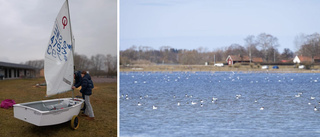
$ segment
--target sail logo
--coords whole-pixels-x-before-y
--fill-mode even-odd
[[[63,80],[66,84],[71,85],[71,81],[70,81],[65,78],[63,78]]]
[[[65,15],[62,19],[63,30],[64,28],[65,30],[65,27],[68,23],[67,17]]]
[[[51,57],[56,58],[60,60],[61,61],[68,61],[68,56],[67,58],[68,51],[69,53],[72,47],[71,44],[66,44],[68,43],[64,40],[58,25],[57,21],[56,20],[53,32],[51,37],[49,43],[46,54],[53,56]]]

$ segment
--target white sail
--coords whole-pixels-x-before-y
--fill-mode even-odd
[[[52,33],[49,40],[48,47],[46,48],[45,55],[44,72],[47,85],[47,96],[53,95],[65,92],[71,90],[73,83],[73,75],[74,71],[73,66],[74,66],[73,55],[73,49],[74,47],[72,39],[72,33],[68,7],[68,0],[63,5],[55,21],[53,28]]]

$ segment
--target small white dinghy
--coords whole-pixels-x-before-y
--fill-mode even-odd
[[[48,46],[45,52],[45,63],[44,67],[47,90],[46,92],[47,96],[50,96],[66,92],[72,90],[74,74],[74,63],[73,59],[74,47],[74,41],[72,33],[70,17],[69,10],[68,0],[63,4],[63,5],[55,21],[48,45]],[[76,130],[79,126],[79,122],[78,115],[84,101],[83,99],[73,98],[66,98],[46,100],[16,104],[14,106],[14,117],[23,121],[33,124],[37,126],[43,126],[54,125],[66,122],[71,120],[71,127]]]
[[[66,122],[72,120],[75,115],[75,117],[79,114],[83,100],[81,99],[63,98],[61,99],[57,99],[38,101],[25,103],[17,104],[14,105],[14,117],[37,126],[45,126],[58,124]],[[77,118],[74,118],[74,126],[78,127],[79,121]]]

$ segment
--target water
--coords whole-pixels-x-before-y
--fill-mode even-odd
[[[320,136],[320,111],[314,111],[315,106],[320,109],[319,101],[320,101],[319,74],[307,73],[248,73],[218,72],[214,73],[208,72],[175,72],[171,73],[167,72],[162,73],[142,72],[134,72],[128,73],[120,72],[120,136],[209,136],[315,136]],[[213,104],[212,97],[219,98]],[[236,95],[242,95],[237,100]],[[192,106],[191,102],[197,102]],[[300,98],[295,96],[301,94]],[[316,98],[311,100],[311,96]],[[153,109],[154,105],[158,109]],[[259,109],[264,106],[264,110]],[[138,102],[142,104],[139,107]]]

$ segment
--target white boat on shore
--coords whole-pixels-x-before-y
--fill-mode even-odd
[[[61,9],[55,21],[53,28],[45,54],[44,67],[45,78],[47,87],[46,92],[47,96],[50,96],[70,91],[72,90],[73,83],[74,77],[74,62],[73,58],[74,48],[74,41],[72,33],[70,17],[69,10],[68,0],[66,0]],[[79,122],[78,115],[84,100],[82,99],[71,97],[73,98],[66,98],[46,100],[23,103],[14,105],[14,117],[23,121],[33,124],[37,126],[43,126],[54,125],[66,122],[71,120],[71,127],[76,130],[79,126]]]
[[[37,126],[43,126],[54,125],[66,122],[72,120],[73,117],[78,115],[80,111],[81,107],[81,104],[85,101],[82,99],[74,98],[76,99],[68,98],[60,98],[62,99],[57,99],[38,101],[25,103],[17,104],[14,105],[14,117],[23,121],[33,124]]]

